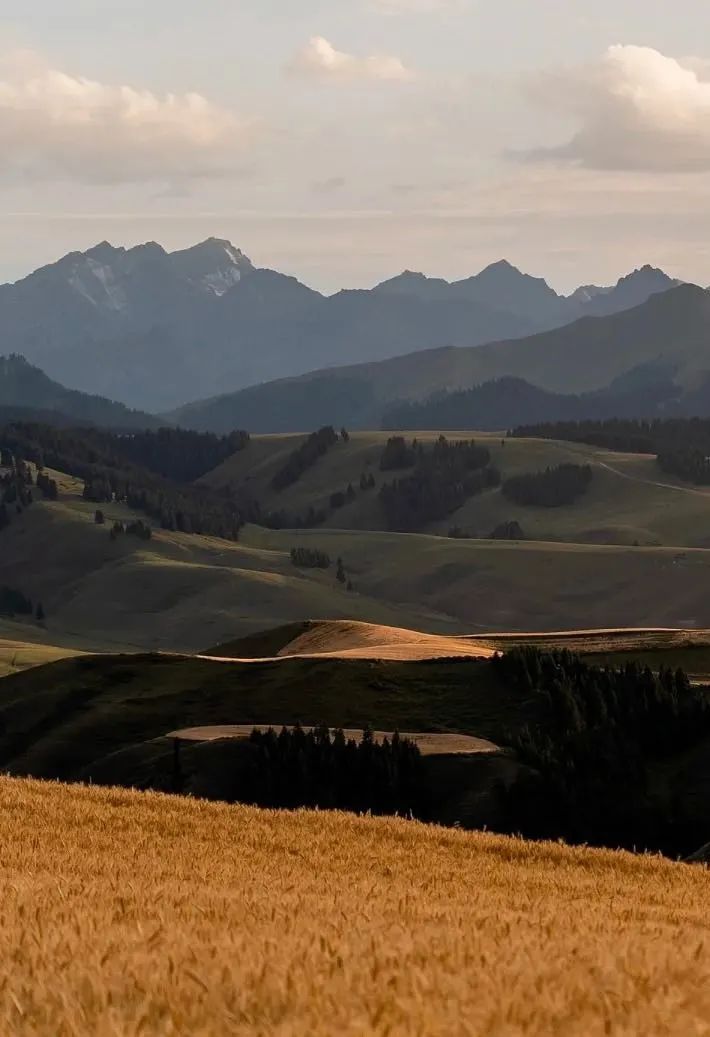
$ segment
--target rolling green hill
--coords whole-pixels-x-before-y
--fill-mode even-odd
[[[710,613],[705,587],[710,573],[710,551],[702,547],[710,521],[710,494],[658,479],[652,460],[537,440],[490,441],[491,451],[505,473],[532,470],[575,457],[595,466],[591,492],[575,505],[558,509],[514,508],[496,491],[473,499],[447,522],[418,535],[382,532],[376,490],[360,494],[331,520],[347,528],[272,531],[247,525],[238,543],[156,529],[150,542],[126,535],[113,542],[108,534],[112,521],[138,517],[123,504],[105,505],[106,526],[93,523],[95,505],[81,499],[81,482],[58,473],[59,500],[35,502],[1,532],[0,583],[17,588],[44,607],[47,624],[0,622],[0,637],[14,644],[43,643],[65,649],[194,651],[284,623],[316,619],[351,619],[442,634],[626,626],[709,627]],[[375,433],[355,435],[332,450],[279,498],[290,507],[297,508],[359,476],[369,462],[379,484],[385,476],[376,468],[385,436]],[[216,486],[243,477],[251,460],[253,486],[264,487],[295,441],[274,437],[256,440],[210,477]],[[333,561],[342,556],[352,593],[335,581],[335,570],[296,569],[289,558],[292,547],[325,550]],[[531,539],[522,543],[443,537],[451,524],[485,535],[496,522],[516,518]],[[12,666],[10,646],[3,657],[7,668]]]
[[[590,464],[595,474],[590,491],[575,504],[558,508],[521,507],[508,501],[497,488],[473,498],[446,519],[424,527],[423,532],[447,535],[453,526],[467,535],[486,538],[500,524],[516,519],[529,540],[651,546],[703,547],[710,544],[710,494],[663,475],[652,457],[621,454],[582,445],[535,439],[505,439],[505,446],[499,435],[450,431],[449,439],[474,437],[489,448],[493,462],[505,478],[566,463]],[[325,525],[331,528],[374,531],[384,528],[385,518],[377,498],[380,487],[405,472],[380,472],[379,461],[390,433],[354,432],[347,443],[340,442],[287,489],[276,492],[271,485],[271,479],[297,445],[303,442],[304,436],[254,437],[248,449],[234,456],[202,480],[213,488],[233,487],[256,497],[266,509],[283,509],[291,515],[305,514],[309,506],[328,509],[330,495],[352,484],[357,493],[354,501],[328,514]],[[373,474],[377,487],[364,491],[359,490],[361,474]],[[438,437],[438,432],[403,434],[428,444]]]

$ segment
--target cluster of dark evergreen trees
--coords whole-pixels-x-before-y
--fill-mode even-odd
[[[329,499],[329,503],[331,511],[338,510],[355,500],[357,495],[352,483],[349,483],[345,491],[337,491],[331,494]]]
[[[38,602],[35,608],[31,599],[18,589],[3,584],[0,588],[0,615],[11,617],[19,616],[21,617],[34,616],[38,622],[43,622],[45,618],[45,612],[42,603]]]
[[[518,521],[514,520],[509,520],[498,525],[491,531],[488,538],[494,540],[517,541],[524,541],[526,538],[524,531]]]
[[[664,450],[657,455],[657,463],[662,470],[683,480],[698,485],[710,485],[710,455],[701,449],[688,447],[674,450]]]
[[[502,491],[507,498],[520,505],[530,505],[544,507],[557,507],[571,504],[587,491],[593,479],[592,468],[588,465],[563,464],[555,467],[549,467],[537,473],[527,473],[511,477],[503,482]]]
[[[145,431],[119,436],[121,455],[132,463],[178,483],[193,482],[217,467],[234,454],[248,447],[251,439],[246,431],[237,430],[223,437],[210,433],[202,433],[176,428],[163,428],[156,431]]]
[[[314,529],[323,524],[327,517],[327,509],[311,505],[302,513],[291,512],[286,509],[280,509],[269,511],[262,511],[255,507],[251,520],[265,528],[274,530],[287,529]]]
[[[0,614],[8,616],[20,615],[18,616],[32,615],[34,611],[32,600],[17,589],[9,586],[4,585],[0,587]]]
[[[697,418],[681,419],[634,420],[615,419],[604,421],[587,421],[550,423],[516,428],[511,435],[518,437],[532,437],[586,443],[618,452],[654,454],[661,469],[686,481],[701,485],[710,485],[710,419]]]
[[[149,525],[140,520],[136,520],[124,524],[122,521],[115,521],[111,529],[110,534],[111,539],[115,540],[122,535],[125,534],[147,541],[152,539],[152,531]],[[95,520],[99,524],[103,524],[103,520]],[[100,511],[95,515],[103,515]]]
[[[500,484],[500,472],[490,465],[490,453],[487,448],[470,441],[451,442],[442,436],[429,449],[418,448],[416,452],[416,464],[411,474],[383,485],[379,497],[390,529],[404,532],[419,529],[423,524],[444,518],[459,508],[473,495]]]
[[[0,475],[0,530],[9,525],[11,512],[20,512],[33,501],[32,487],[33,483],[32,471],[29,465],[20,457],[4,446],[0,451],[0,465],[4,470]]]
[[[589,444],[620,452],[654,454],[695,448],[710,456],[710,419],[699,418],[675,419],[648,420],[614,419],[599,421],[583,421],[555,422],[521,426],[510,432],[513,437],[552,439]]]
[[[542,703],[538,721],[512,739],[520,759],[535,771],[519,781],[509,796],[510,828],[529,837],[564,838],[573,841],[680,852],[705,836],[688,828],[681,804],[654,797],[651,780],[652,767],[710,735],[710,702],[706,689],[693,687],[683,672],[662,668],[658,674],[634,661],[620,667],[599,668],[567,652],[542,653],[532,648],[518,648],[492,661],[500,679],[526,699],[528,695]]]
[[[339,441],[339,437],[332,426],[326,426],[311,435],[297,448],[290,455],[283,466],[275,473],[271,484],[273,489],[280,491],[292,485],[299,480],[302,474],[311,467]]]
[[[115,501],[125,502],[131,507],[143,512],[165,528],[232,539],[236,539],[242,524],[259,512],[256,506],[243,502],[237,503],[231,496],[200,486],[178,483],[144,467],[138,467],[122,452],[131,438],[93,429],[61,429],[43,425],[17,423],[0,428],[0,439],[5,449],[34,463],[39,467],[46,465],[85,480],[84,498],[98,504]]]
[[[278,735],[274,730],[253,732],[249,741],[256,751],[250,772],[242,777],[238,797],[239,801],[270,808],[288,808],[313,807],[379,814],[420,815],[423,790],[420,767],[421,757],[416,743],[395,735],[378,743],[369,729],[364,731],[360,742],[346,738],[341,729],[331,733],[325,725],[306,732],[298,725],[292,729],[283,729]]]
[[[50,500],[57,500],[58,496],[58,487],[56,481],[52,479],[44,472],[41,471],[37,473],[36,481],[36,485],[43,495],[44,498]]]
[[[411,468],[415,465],[420,454],[421,446],[416,439],[409,444],[403,436],[393,436],[388,439],[380,460],[380,471],[401,470]]]
[[[331,565],[331,558],[327,553],[319,550],[303,547],[295,547],[291,549],[291,560],[293,565],[300,568],[309,568],[328,569]]]

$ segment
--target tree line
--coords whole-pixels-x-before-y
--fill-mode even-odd
[[[537,721],[511,738],[517,755],[531,769],[514,785],[508,797],[509,829],[532,838],[565,838],[569,841],[682,852],[708,835],[694,830],[685,815],[682,802],[653,795],[651,778],[655,767],[710,735],[710,704],[707,689],[692,686],[683,671],[663,668],[657,673],[635,661],[616,667],[592,666],[568,652],[541,652],[523,646],[491,661],[500,679],[522,697],[537,700],[541,708]]]
[[[325,724],[308,731],[297,725],[291,729],[254,731],[248,740],[253,749],[250,769],[241,772],[236,798],[241,802],[268,808],[310,808],[335,809],[374,814],[420,814],[422,801],[421,756],[415,742],[395,734],[378,742],[369,728],[364,731],[360,741],[346,737],[341,729],[331,732]]]
[[[191,483],[213,470],[233,455],[247,448],[250,442],[249,434],[238,429],[225,436],[167,427],[154,431],[144,431],[118,436],[121,456],[139,466],[178,483]]]
[[[23,509],[31,504],[33,500],[33,494],[32,490],[33,480],[31,467],[21,457],[17,456],[7,448],[0,448],[0,465],[4,470],[0,475],[0,530],[9,526],[11,512],[21,513]]]
[[[340,438],[332,426],[325,426],[312,434],[291,453],[283,465],[274,475],[271,482],[272,488],[277,491],[285,489],[297,482],[305,471],[312,467],[338,442]]]
[[[384,484],[381,488],[379,496],[389,529],[406,532],[418,529],[424,524],[444,518],[458,509],[472,496],[500,484],[500,472],[490,464],[491,457],[488,449],[471,441],[450,442],[442,435],[430,448],[417,448],[415,465],[411,474]]]
[[[45,613],[43,605],[39,602],[34,606],[32,600],[21,591],[10,586],[2,585],[0,589],[0,615],[11,617],[35,617],[38,622],[44,621]]]
[[[290,553],[291,561],[294,566],[301,568],[328,569],[332,565],[330,556],[325,552],[320,550],[303,547],[293,547]]]
[[[675,419],[639,420],[614,419],[605,421],[589,421],[550,423],[520,427],[511,432],[512,436],[552,439],[591,444],[617,452],[655,454],[660,470],[686,481],[700,485],[710,485],[710,419],[696,418]]]
[[[124,502],[155,520],[163,528],[237,540],[242,524],[258,515],[258,508],[249,502],[236,502],[231,494],[215,491],[207,487],[178,483],[146,468],[137,466],[122,453],[128,438],[97,430],[61,429],[44,425],[16,423],[0,429],[0,441],[6,450],[24,458],[41,468],[46,465],[84,480],[84,499],[97,503]]]
[[[502,492],[505,497],[519,505],[528,505],[544,507],[559,507],[573,503],[589,489],[593,478],[592,468],[588,465],[564,464],[554,467],[548,467],[543,471],[510,477],[502,483]]]
[[[618,452],[652,454],[689,449],[699,450],[710,456],[710,420],[705,418],[637,420],[616,418],[603,421],[550,422],[516,427],[510,434],[514,437],[552,439],[590,444]]]
[[[415,438],[411,444],[402,436],[394,436],[389,438],[383,450],[380,460],[380,470],[384,472],[412,468],[420,457],[423,447]]]

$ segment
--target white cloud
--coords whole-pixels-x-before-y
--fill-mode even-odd
[[[337,50],[328,40],[321,36],[315,36],[300,50],[290,65],[290,70],[299,75],[342,82],[365,81],[385,81],[400,82],[412,79],[414,74],[397,56],[382,54],[375,54],[368,56],[359,56]]]
[[[705,77],[708,67],[697,59],[676,60],[648,47],[616,45],[609,48],[597,64],[537,76],[532,85],[533,95],[545,105],[568,112],[579,121],[579,128],[568,142],[557,147],[541,148],[526,154],[528,158],[570,161],[588,168],[601,169],[690,172],[710,170],[710,84]]]
[[[127,85],[110,85],[57,70],[37,52],[17,51],[0,55],[0,174],[37,178],[67,177],[92,182],[148,181],[220,174],[236,166],[242,145],[250,138],[250,126],[197,93],[159,95]]]

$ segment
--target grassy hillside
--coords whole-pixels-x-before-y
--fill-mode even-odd
[[[281,624],[313,619],[350,619],[441,634],[624,627],[710,627],[710,606],[704,589],[710,573],[710,550],[672,547],[644,548],[590,544],[454,540],[440,536],[340,530],[277,531],[247,526],[239,543],[157,530],[149,543],[126,535],[112,542],[108,527],[114,519],[136,517],[122,505],[106,505],[107,526],[93,524],[94,505],[81,500],[81,483],[53,472],[59,483],[59,500],[34,502],[1,533],[0,583],[16,587],[45,606],[46,626],[15,622],[6,634],[0,622],[0,638],[23,643],[42,643],[69,649],[194,651]],[[703,492],[650,486],[643,511],[629,517],[628,540],[641,523],[678,532],[685,523],[702,540],[703,514],[710,500]],[[293,546],[315,547],[343,560],[355,590],[351,594],[336,581],[334,572],[295,568],[288,557]],[[536,465],[552,456],[543,442],[505,446],[508,467]],[[601,528],[604,512],[629,487],[628,508],[632,508],[636,482],[608,472],[623,492],[598,503],[597,529]],[[574,524],[576,507],[555,512],[556,521]],[[356,469],[362,463],[356,451],[374,449],[358,439],[352,446]],[[315,467],[307,477],[332,479],[335,473]],[[501,507],[500,514],[526,523],[526,518]],[[590,498],[603,489],[604,468]],[[645,459],[628,459],[629,472]],[[256,444],[257,449],[271,449],[270,442]],[[614,460],[622,472],[625,458]],[[573,449],[552,444],[554,451]]]
[[[40,643],[34,643],[4,638],[0,638],[0,678],[33,667],[44,665],[65,658],[77,656],[82,653],[71,649]]]
[[[52,471],[59,484],[59,501],[36,501],[2,531],[3,552],[0,561],[0,583],[18,587],[34,601],[42,601],[47,616],[45,629],[32,624],[13,624],[13,639],[103,650],[153,648],[183,651],[201,649],[207,644],[283,622],[312,618],[359,618],[389,625],[447,629],[451,621],[433,616],[426,605],[403,607],[386,595],[380,598],[349,594],[336,583],[334,572],[300,571],[291,566],[289,539],[274,547],[261,547],[247,537],[240,543],[157,530],[148,543],[126,535],[113,542],[108,533],[113,521],[138,517],[122,504],[102,505],[107,524],[98,527],[93,520],[96,506],[81,499],[81,483]]]
[[[652,858],[448,831],[407,822],[322,813],[281,814],[153,795],[2,779],[3,817],[0,850],[4,921],[0,941],[6,966],[1,1031],[23,1037],[108,1033],[273,1034],[415,1034],[455,1037],[474,1032],[546,1037],[554,1033],[577,1037],[606,1033],[679,1037],[702,1032],[708,1015],[708,965],[703,943],[710,921],[707,907],[710,878],[705,870]]]
[[[116,753],[187,727],[244,724],[320,723],[361,729],[366,723],[385,730],[463,732],[495,740],[529,720],[532,707],[525,695],[501,686],[488,662],[473,659],[423,662],[319,658],[290,658],[277,661],[227,664],[206,659],[161,655],[102,656],[64,660],[8,677],[0,682],[0,768],[16,773],[65,779],[94,776],[93,765]]]
[[[455,525],[472,536],[486,537],[500,524],[515,518],[530,540],[692,547],[710,543],[710,493],[684,485],[661,473],[652,457],[620,454],[588,446],[536,439],[505,439],[505,446],[499,435],[464,432],[446,433],[449,439],[474,437],[490,449],[493,464],[501,470],[504,478],[570,462],[591,465],[595,473],[591,490],[575,504],[558,508],[521,507],[506,500],[498,488],[473,498],[447,519],[430,525],[423,531],[446,535]],[[271,486],[271,479],[294,449],[304,440],[304,436],[271,436],[254,438],[247,450],[233,456],[202,481],[213,487],[233,486],[251,492],[269,510],[283,509],[292,514],[304,514],[309,506],[327,507],[331,493],[345,490],[350,482],[358,493],[353,502],[329,514],[325,524],[336,529],[382,530],[385,519],[376,496],[382,484],[405,473],[379,471],[380,458],[390,432],[353,432],[349,443],[338,443],[292,486],[278,493]],[[362,472],[375,475],[376,489],[358,490]],[[408,433],[426,443],[438,437],[438,432]]]

